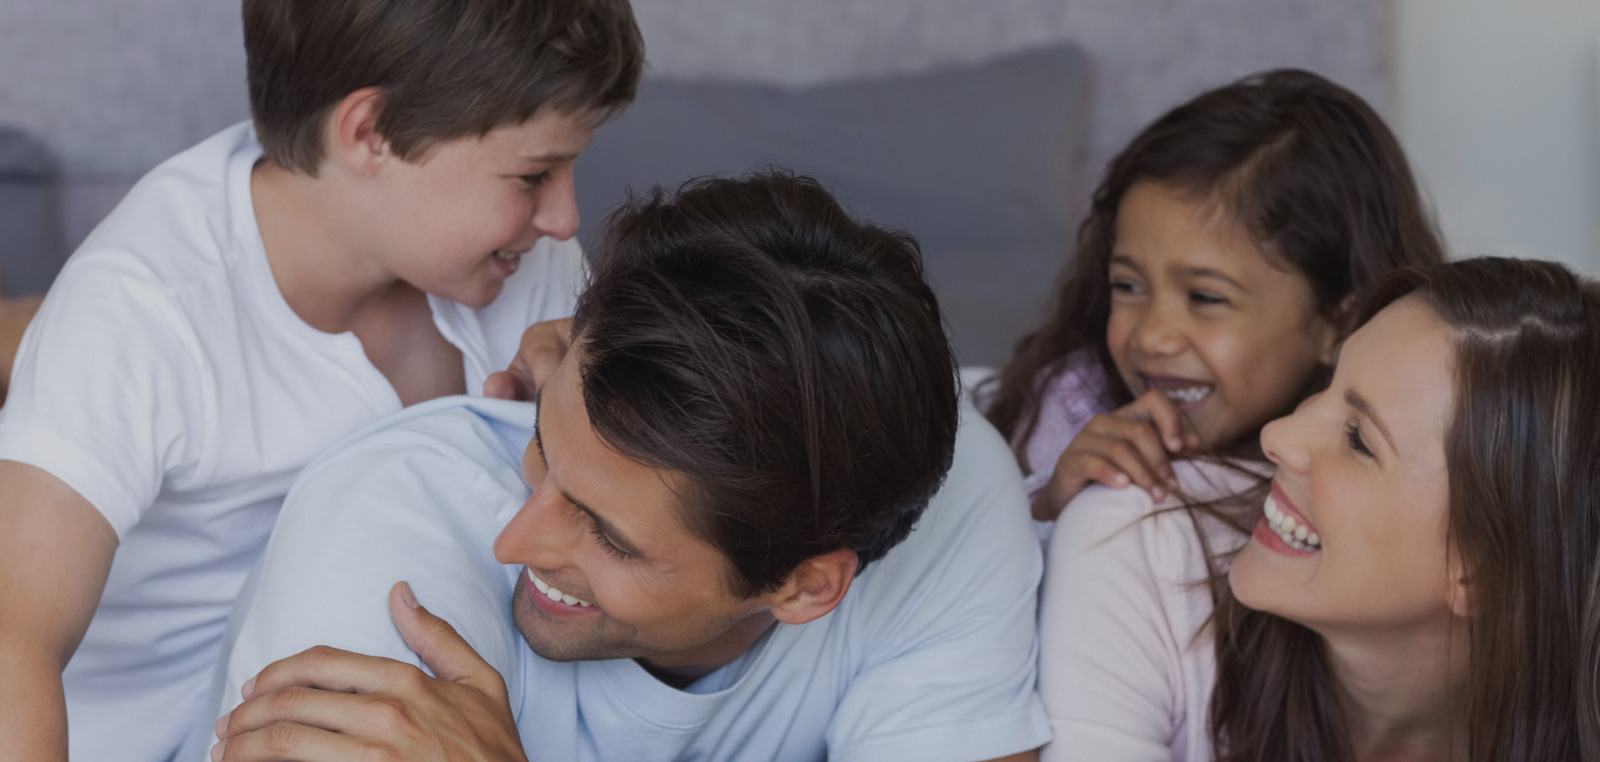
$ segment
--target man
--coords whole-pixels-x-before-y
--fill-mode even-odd
[[[516,402],[440,400],[378,424],[306,470],[292,491],[263,561],[236,611],[220,700],[213,760],[446,759],[981,760],[1032,757],[1050,734],[1033,689],[1035,592],[1041,565],[1014,462],[994,430],[958,404],[950,352],[912,240],[852,221],[815,182],[770,174],[692,183],[669,202],[656,195],[613,216],[593,281],[573,316],[573,346],[532,406]],[[204,760],[210,735],[202,730],[179,758]]]

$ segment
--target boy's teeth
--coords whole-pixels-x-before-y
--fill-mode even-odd
[[[539,592],[553,601],[561,602],[570,606],[591,607],[591,603],[563,593],[558,589],[547,584],[532,573],[531,569],[526,571],[526,576]]]
[[[509,252],[497,251],[492,255],[496,258],[505,261],[513,261],[519,258],[520,254]]]
[[[1263,509],[1270,528],[1288,545],[1299,550],[1314,550],[1321,548],[1320,536],[1307,526],[1299,524],[1297,520],[1280,509],[1274,497],[1269,495],[1264,504]]]

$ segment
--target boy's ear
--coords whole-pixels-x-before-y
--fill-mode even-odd
[[[770,595],[772,615],[778,620],[787,624],[803,624],[821,617],[832,611],[842,600],[849,589],[859,565],[859,560],[854,550],[842,549],[809,559],[801,563],[778,590]]]
[[[325,137],[325,160],[338,162],[357,174],[368,174],[388,153],[388,144],[377,128],[377,122],[382,112],[384,102],[383,91],[375,86],[352,91],[336,105],[330,117]]]

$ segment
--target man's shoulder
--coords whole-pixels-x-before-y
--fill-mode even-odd
[[[531,403],[463,396],[434,399],[405,409],[373,423],[332,446],[303,470],[297,484],[316,480],[361,478],[367,481],[388,479],[391,473],[415,471],[423,464],[433,479],[478,472],[515,491],[525,488],[519,473],[522,450],[531,439],[536,407]]]

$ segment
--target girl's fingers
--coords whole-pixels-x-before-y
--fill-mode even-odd
[[[1169,453],[1175,454],[1182,451],[1194,438],[1187,421],[1172,400],[1159,390],[1152,389],[1146,392],[1133,402],[1117,411],[1120,417],[1134,417],[1147,421],[1155,426],[1161,442]]]
[[[1148,490],[1158,485],[1169,488],[1174,486],[1175,477],[1169,453],[1152,422],[1109,414],[1103,421],[1091,421],[1093,428],[1086,427],[1085,432],[1090,435],[1081,443],[1075,440],[1074,445],[1094,449],[1128,472],[1136,484]],[[1142,469],[1153,474],[1149,481],[1141,481],[1132,469]],[[1127,454],[1128,446],[1136,452],[1136,456]],[[1156,498],[1164,499],[1164,494]]]
[[[1126,439],[1108,439],[1099,443],[1096,449],[1098,454],[1108,462],[1111,468],[1123,474],[1135,485],[1147,491],[1158,501],[1165,498],[1165,478],[1158,474],[1156,469],[1146,459],[1145,455],[1138,446]],[[1164,455],[1157,444],[1156,450],[1159,455]],[[1149,438],[1153,440],[1153,433]]]

